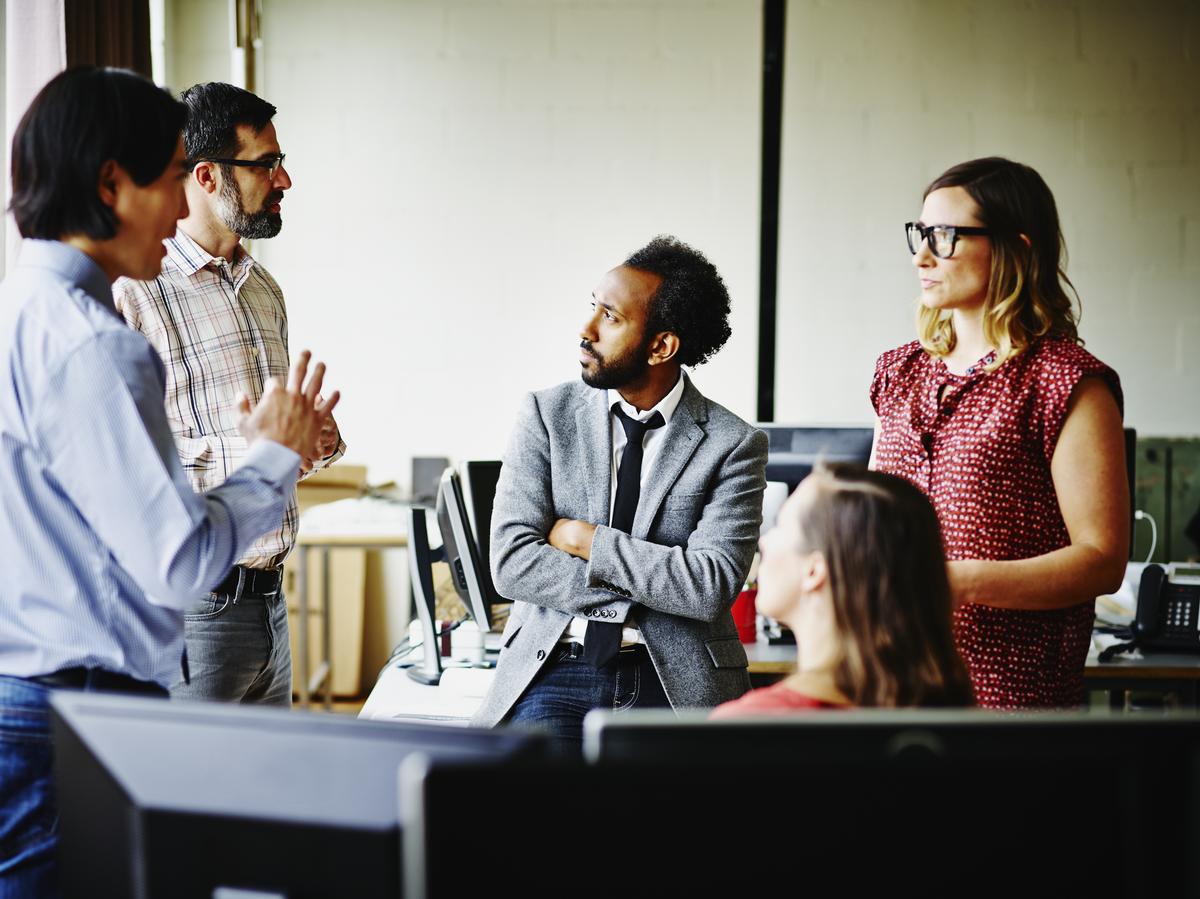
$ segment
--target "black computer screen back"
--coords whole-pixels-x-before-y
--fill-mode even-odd
[[[492,510],[502,463],[498,461],[467,461],[462,466],[464,498],[481,565],[481,580],[490,604],[503,601],[496,593],[490,573],[490,537]]]

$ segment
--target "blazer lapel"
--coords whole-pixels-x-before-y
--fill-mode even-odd
[[[596,389],[595,394],[576,409],[576,434],[579,441],[580,463],[580,474],[586,482],[588,502],[588,518],[591,523],[607,525],[610,517],[612,436],[609,411],[605,405],[606,391]]]
[[[646,539],[651,525],[666,494],[673,485],[705,436],[705,432],[699,422],[707,422],[707,406],[703,397],[684,373],[686,382],[683,395],[667,427],[662,447],[641,493],[631,535],[639,539]]]

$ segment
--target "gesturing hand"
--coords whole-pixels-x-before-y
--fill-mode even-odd
[[[323,363],[317,363],[310,377],[307,370],[312,355],[305,349],[297,357],[290,368],[286,386],[277,378],[270,379],[258,404],[252,408],[245,393],[238,397],[239,429],[250,443],[258,439],[271,439],[291,449],[305,459],[318,458],[322,429],[340,398],[340,392],[334,391],[327,399],[319,396],[326,368]]]
[[[322,423],[317,442],[316,454],[311,458],[303,458],[301,465],[302,471],[310,471],[317,462],[328,457],[336,451],[340,440],[340,433],[336,422],[332,416],[327,416]],[[322,402],[323,398],[318,396],[318,403]]]

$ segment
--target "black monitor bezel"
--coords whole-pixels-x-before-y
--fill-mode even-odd
[[[437,521],[442,536],[444,559],[451,568],[451,581],[468,614],[481,631],[491,631],[493,619],[491,606],[494,590],[489,590],[491,578],[483,579],[483,565],[466,504],[462,480],[457,470],[452,467],[444,471],[440,482],[436,504]]]

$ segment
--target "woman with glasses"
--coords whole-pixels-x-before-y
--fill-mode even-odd
[[[1074,289],[1063,270],[1064,247],[1055,200],[1042,178],[1030,167],[993,156],[952,166],[926,189],[920,220],[905,226],[920,286],[918,339],[880,356],[869,393],[877,415],[872,467],[906,477],[929,495],[940,521],[955,602],[954,631],[980,705],[1005,708],[1074,706],[1084,701],[1083,671],[1092,629],[1095,596],[1117,589],[1123,576],[1129,542],[1129,501],[1122,426],[1122,391],[1117,373],[1084,350],[1077,329]]]
[[[969,677],[955,649],[950,624],[952,603],[937,518],[927,498],[907,480],[851,464],[820,467],[805,479],[780,510],[776,526],[762,538],[757,605],[765,614],[788,623],[797,637],[798,671],[777,684],[753,691],[714,710],[713,719],[851,706],[888,707],[971,705],[972,695]]]

